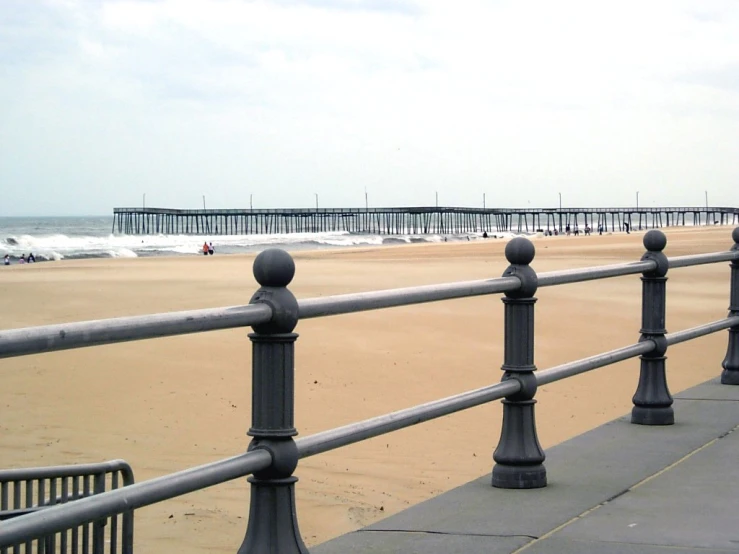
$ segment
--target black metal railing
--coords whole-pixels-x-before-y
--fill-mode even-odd
[[[505,252],[509,265],[501,278],[297,300],[288,289],[296,268],[290,254],[274,248],[260,253],[254,263],[254,276],[260,285],[249,305],[0,331],[0,358],[111,343],[252,325],[252,424],[249,433],[253,438],[245,454],[15,517],[0,524],[0,548],[19,544],[247,475],[252,487],[249,520],[245,540],[238,552],[307,552],[298,529],[293,473],[300,459],[503,398],[503,424],[492,472],[492,486],[516,489],[546,487],[545,454],[538,441],[534,413],[536,391],[539,386],[640,356],[640,377],[633,400],[632,423],[643,425],[671,425],[675,417],[665,371],[665,354],[669,346],[727,329],[730,334],[720,382],[731,385],[739,385],[739,227],[731,232],[734,243],[730,251],[671,258],[665,257],[666,236],[656,229],[644,234],[645,254],[636,262],[537,274],[530,265],[535,255],[534,244],[521,236],[508,242]],[[499,383],[294,440],[294,327],[303,319],[458,298],[502,293],[505,313],[503,376]],[[642,285],[642,321],[640,341],[614,350],[542,370],[536,369],[534,342],[535,295],[537,288],[641,273]],[[731,261],[729,317],[677,332],[665,332],[666,276],[670,269]]]
[[[54,506],[68,506],[77,501],[134,484],[132,468],[123,459],[99,463],[0,470],[0,528],[6,521],[45,511]],[[27,539],[24,543],[14,545],[13,554],[19,554],[22,548],[25,553],[52,554],[133,554],[133,510],[128,507],[107,516]],[[7,554],[10,549],[6,546],[1,546],[0,554]]]

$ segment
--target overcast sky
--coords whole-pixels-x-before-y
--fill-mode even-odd
[[[739,2],[703,0],[536,1],[398,0],[174,0],[154,1],[82,0],[0,0],[0,215],[108,215],[115,206],[146,206],[188,208],[219,208],[254,208],[315,206],[317,193],[320,207],[364,206],[366,189],[370,206],[434,205],[437,192],[440,205],[482,206],[484,193],[488,207],[557,206],[561,192],[563,206],[634,206],[638,190],[640,205],[702,205],[707,195],[710,205],[739,205]]]

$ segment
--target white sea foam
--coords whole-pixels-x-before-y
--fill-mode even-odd
[[[2,249],[15,257],[33,252],[38,259],[58,260],[68,258],[107,257],[127,257],[169,255],[190,255],[202,253],[203,241],[213,242],[217,252],[228,253],[258,251],[271,246],[278,246],[289,250],[300,249],[364,246],[375,246],[387,244],[471,240],[481,239],[481,233],[461,233],[445,235],[434,234],[422,235],[383,235],[357,234],[341,231],[337,232],[208,236],[184,235],[126,235],[102,234],[98,236],[57,234],[35,235],[24,234],[5,236],[1,243]],[[508,238],[516,235],[512,233],[492,233],[489,237]]]
[[[133,258],[138,257],[135,252],[126,248],[119,248],[121,249],[107,251],[111,258],[112,257]]]

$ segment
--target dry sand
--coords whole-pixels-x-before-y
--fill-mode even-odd
[[[139,481],[244,452],[250,420],[250,346],[245,329],[191,335],[0,360],[0,468],[127,459]],[[496,382],[501,378],[503,309],[498,295],[310,320],[299,323],[296,356],[296,423],[301,436]],[[304,540],[311,545],[370,523],[489,472],[500,430],[501,405],[494,403],[302,461],[296,470],[299,523]],[[167,311],[246,304],[257,286],[251,272],[252,256],[189,257],[67,261],[1,269],[2,328],[10,328]],[[298,298],[499,276],[507,266],[502,239],[475,242],[295,253],[297,272],[291,288]],[[633,343],[640,336],[640,277],[629,277],[539,289],[536,310],[536,364],[541,369]],[[243,479],[136,511],[136,553],[236,551],[245,533],[249,487]],[[537,415],[540,441],[545,448],[628,412],[637,381],[639,361],[631,360],[539,389]],[[724,264],[672,270],[668,283],[667,330],[675,331],[725,317],[729,298],[729,267]],[[627,235],[536,238],[538,272],[635,260],[643,254],[642,232]],[[718,375],[727,344],[726,331],[669,349],[668,380],[673,393]],[[732,246],[730,227],[667,229],[669,256],[725,250]]]

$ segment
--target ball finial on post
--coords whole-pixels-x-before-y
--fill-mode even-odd
[[[272,310],[272,317],[269,322],[252,325],[255,332],[264,334],[289,333],[293,331],[297,323],[299,315],[299,309],[297,301],[287,286],[292,280],[295,274],[295,264],[290,254],[283,250],[275,248],[270,248],[260,253],[255,259],[253,265],[253,273],[256,280],[261,286],[251,298],[250,303],[263,303],[269,305]]]
[[[667,243],[667,239],[664,233],[659,230],[653,229],[646,233],[643,238],[643,245],[648,251],[655,252],[659,252],[663,251]]]
[[[523,237],[517,237],[508,242],[505,248],[505,255],[509,263],[516,265],[527,265],[531,263],[535,256],[535,248],[533,243],[529,240]]]
[[[256,258],[253,264],[253,273],[255,278],[260,285],[264,287],[286,287],[292,280],[295,274],[295,264],[291,256],[286,251],[276,248],[271,248],[261,252]]]
[[[735,244],[734,245],[733,249],[739,249],[739,227],[736,227],[732,232],[732,238]]]

